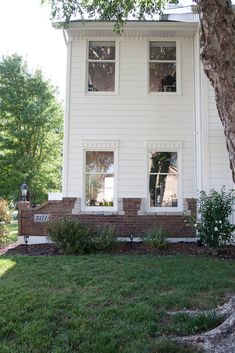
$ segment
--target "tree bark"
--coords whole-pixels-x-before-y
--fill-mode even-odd
[[[215,91],[215,95],[218,112],[223,126],[226,139],[226,145],[228,151],[233,180],[235,183],[235,17],[230,0],[195,0],[198,6],[201,30],[200,44],[201,50],[201,60],[204,66],[204,70],[212,85]]]
[[[233,296],[228,303],[226,303],[214,310],[215,314],[219,317],[225,317],[225,321],[220,325],[216,328],[210,331],[196,335],[192,336],[184,337],[178,337],[174,339],[179,341],[203,350],[203,352],[208,353],[235,353],[235,296]],[[175,315],[179,313],[183,313],[187,314],[191,316],[197,316],[201,314],[208,314],[212,311],[203,311],[195,310],[197,311],[184,310],[186,311],[172,312],[167,313],[171,315]]]

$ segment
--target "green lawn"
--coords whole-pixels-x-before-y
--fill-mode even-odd
[[[165,333],[164,319],[165,311],[187,308],[213,308],[226,296],[235,292],[235,263],[206,258],[175,256],[160,257],[154,256],[136,255],[126,256],[93,255],[89,256],[26,257],[20,256],[10,257],[4,256],[0,258],[0,353],[127,353],[175,353],[188,352],[161,338]],[[181,326],[174,322],[170,328],[178,334]]]
[[[7,227],[9,231],[9,234],[6,244],[8,244],[12,243],[16,241],[18,237],[18,223],[10,223],[12,224],[7,224]]]

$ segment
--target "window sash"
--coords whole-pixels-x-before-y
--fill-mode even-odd
[[[116,162],[115,151],[111,149],[104,150],[100,149],[88,149],[84,151],[84,159],[83,182],[83,204],[84,210],[98,210],[102,211],[112,209],[112,210],[116,207],[116,203],[115,199],[116,195]],[[113,154],[113,167],[112,171],[86,171],[87,155],[90,152],[108,152]],[[91,202],[88,197],[89,193],[92,190],[87,189],[88,185],[87,182],[90,178],[90,180],[96,180],[97,176],[99,181],[99,178],[101,183],[107,178],[112,178],[113,184],[108,186],[100,188],[100,194],[107,195],[105,196],[112,199],[106,199],[98,200],[99,193],[96,194],[96,199],[93,198],[94,204],[87,204],[89,200]],[[95,190],[95,184],[93,189],[96,193],[99,189]],[[108,193],[108,197],[107,194],[105,194]]]
[[[116,92],[117,88],[117,81],[116,83],[117,77],[117,48],[116,41],[88,41],[87,48],[86,72],[86,81],[85,92],[90,94],[90,93],[94,94],[101,93],[111,94]],[[98,64],[113,64],[114,68],[113,84],[111,88],[112,89],[105,89],[99,90],[93,89],[89,89],[89,85],[93,86],[92,82],[93,82],[90,77],[90,73],[89,64],[93,64],[91,63]],[[89,57],[89,53],[90,45],[103,46],[113,46],[115,49],[115,59],[103,59],[105,60],[99,59],[90,59]]]
[[[163,210],[168,209],[173,211],[179,207],[180,197],[180,179],[181,171],[159,172],[150,172],[148,168],[148,206],[150,210],[159,209]],[[167,178],[168,177],[173,177],[174,179],[174,184],[172,185],[176,186],[176,193],[174,193],[170,196],[168,196],[168,199],[164,199],[164,194],[166,197],[167,193],[167,188],[165,191],[163,195],[162,196],[161,205],[152,205],[153,202],[152,195],[150,187],[150,183],[151,177],[163,177]],[[148,163],[151,159],[151,154],[158,153],[162,153],[169,152],[166,150],[159,150],[155,149],[157,150],[152,150],[148,152]],[[177,166],[178,166],[179,160],[179,152],[171,149],[170,153],[176,153],[177,162]],[[156,188],[154,193],[156,199],[157,194],[155,194],[157,190],[157,188]],[[165,187],[167,184],[167,180],[165,179]],[[169,205],[163,205],[166,204],[169,203]]]

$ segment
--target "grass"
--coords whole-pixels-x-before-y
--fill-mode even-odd
[[[161,333],[164,334],[168,334],[176,336],[181,336],[192,335],[211,330],[220,325],[224,320],[224,318],[216,316],[216,314],[213,310],[208,313],[202,313],[197,316],[191,316],[185,313],[180,313],[173,316],[162,313],[159,316],[160,320],[158,321],[162,323],[161,328],[162,326]]]
[[[8,235],[6,244],[10,244],[16,241],[17,241],[18,235],[18,223],[10,223],[12,224],[7,224],[7,227],[9,231],[9,235]]]
[[[163,336],[161,313],[171,310],[181,310],[185,308],[213,309],[227,295],[235,292],[235,262],[227,262],[208,258],[177,256],[160,257],[135,255],[129,256],[92,255],[88,256],[26,257],[21,256],[9,257],[5,256],[0,258],[0,334],[1,340],[0,353],[131,353],[195,353],[195,350],[186,349],[170,341]]]

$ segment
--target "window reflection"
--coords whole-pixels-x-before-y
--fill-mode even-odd
[[[177,83],[176,70],[176,42],[150,42],[149,55],[149,92],[176,92]]]
[[[86,151],[85,184],[85,202],[86,206],[96,206],[111,207],[113,206],[114,192],[114,152],[100,151]]]
[[[177,158],[177,152],[155,152],[150,154],[149,163],[149,185],[150,203],[150,207],[178,207],[178,181]]]

